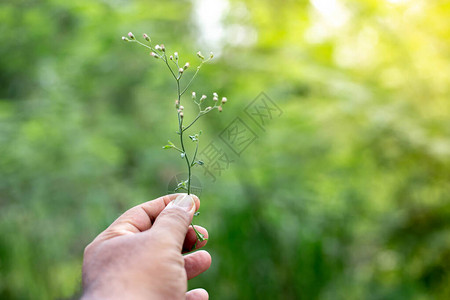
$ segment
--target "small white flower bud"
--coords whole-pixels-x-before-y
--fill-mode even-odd
[[[190,65],[188,61],[184,66],[185,71],[187,68],[189,68]]]
[[[170,60],[173,60],[173,56],[171,54],[169,57]]]
[[[129,32],[128,35],[128,37],[132,40],[136,39],[135,38],[132,32]]]
[[[196,93],[194,92],[192,92],[192,98],[195,99],[196,99]]]
[[[205,100],[207,97],[206,95],[202,95],[202,97],[200,99],[201,102]]]
[[[150,42],[151,40],[149,36],[145,33],[144,32],[143,37],[144,39]]]
[[[159,58],[159,55],[153,52],[151,52],[150,55],[157,59]]]
[[[218,101],[218,97],[214,96],[213,99],[213,101]]]
[[[204,57],[200,51],[198,51],[197,54],[198,57],[203,60],[204,58]]]
[[[174,57],[177,61],[179,57],[178,56],[178,52],[176,52],[174,53]]]
[[[179,105],[180,103],[178,99],[176,100],[175,101],[175,107],[178,108],[179,108]]]
[[[179,73],[183,73],[184,71],[184,69],[183,68],[179,68]]]
[[[221,112],[222,112],[222,106],[218,106],[218,111]]]
[[[215,91],[213,94],[214,97],[218,97],[218,95]]]
[[[166,49],[165,48],[164,44],[160,44],[162,45],[160,47],[163,52],[165,52]]]
[[[204,110],[207,112],[211,110],[212,108],[213,107],[209,106]]]
[[[122,40],[127,42],[130,40],[124,36],[122,36]]]
[[[157,50],[161,50],[162,49],[160,45],[156,45],[155,48]]]
[[[223,97],[221,103],[222,101],[222,105],[223,104],[227,102],[227,98],[225,97]]]
[[[179,112],[180,118],[183,118],[184,117],[183,112]]]

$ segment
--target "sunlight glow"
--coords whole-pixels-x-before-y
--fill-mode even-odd
[[[347,11],[339,1],[335,0],[310,0],[312,4],[325,20],[328,25],[335,27],[339,27],[343,25],[348,21],[349,15]]]
[[[408,2],[410,0],[385,0],[388,2],[394,4],[400,4]]]
[[[198,27],[199,34],[198,41],[201,45],[206,47],[217,55],[219,55],[223,46],[226,35],[226,31],[223,20],[229,10],[229,2],[226,0],[193,0],[193,20]]]

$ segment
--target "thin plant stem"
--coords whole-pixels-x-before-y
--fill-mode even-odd
[[[184,132],[188,129],[202,116],[211,111],[214,107],[207,111],[202,111],[200,103],[194,102],[198,105],[200,112],[192,122],[187,126],[183,128],[183,118],[179,110],[177,115],[179,131],[177,132],[180,137],[180,141],[181,149],[173,145],[172,147],[180,152],[186,163],[188,169],[187,190],[187,194],[190,195],[191,191],[192,168],[195,164],[195,160],[197,156],[199,143],[197,138],[196,142],[196,146],[192,161],[190,161],[184,143]],[[203,64],[211,59],[210,58],[201,62],[196,71],[184,89],[181,91],[180,83],[183,73],[180,69],[178,62],[178,57],[171,59],[177,68],[178,77],[170,65],[164,49],[160,51],[133,38],[128,41],[137,43],[142,46],[146,47],[154,52],[154,56],[163,60],[176,82],[177,92],[177,99],[178,105],[181,105],[181,97],[191,85]],[[202,241],[206,240],[203,235],[195,227],[191,221],[191,225],[196,234],[198,240]]]
[[[186,86],[181,93],[182,96],[190,86],[198,73],[203,63],[203,61],[197,68],[196,72],[194,74],[191,78],[187,85]]]
[[[182,129],[182,131],[185,131],[189,128],[202,116],[200,112],[196,117],[189,125]]]

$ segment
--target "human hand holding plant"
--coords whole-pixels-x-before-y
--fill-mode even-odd
[[[196,55],[201,59],[201,63],[186,85],[182,89],[181,80],[190,65],[187,61],[182,68],[179,63],[179,56],[177,52],[167,57],[164,45],[152,46],[150,38],[144,33],[144,38],[148,44],[138,41],[130,31],[128,37],[122,37],[124,41],[134,42],[151,50],[150,55],[164,62],[176,82],[177,97],[175,103],[178,121],[177,131],[180,141],[180,147],[169,141],[163,148],[177,150],[186,163],[189,177],[178,185],[176,191],[185,190],[188,194],[177,194],[165,196],[137,206],[127,211],[114,222],[90,244],[85,249],[83,264],[83,285],[84,289],[83,300],[100,299],[175,299],[204,300],[208,299],[208,293],[202,289],[197,289],[187,292],[187,281],[207,270],[212,262],[208,251],[198,251],[185,256],[181,255],[204,246],[208,235],[206,229],[192,225],[192,219],[200,204],[199,198],[191,195],[192,168],[196,165],[203,165],[202,161],[197,158],[200,132],[187,136],[196,144],[192,156],[187,153],[185,145],[185,135],[198,119],[215,109],[222,112],[222,105],[228,101],[224,96],[219,103],[218,93],[213,93],[214,106],[206,106],[205,101],[207,97],[203,94],[198,100],[195,92],[192,92],[192,100],[198,108],[198,115],[185,125],[184,107],[181,103],[182,97],[191,85],[202,65],[213,57],[212,52],[207,60],[199,51]]]

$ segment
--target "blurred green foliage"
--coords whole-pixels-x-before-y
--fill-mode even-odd
[[[328,0],[296,1],[243,0],[217,1],[223,8],[219,31],[205,34],[205,24],[197,21],[219,18],[200,8],[209,1],[80,0],[18,0],[0,2],[0,299],[51,299],[77,297],[79,293],[83,247],[127,208],[166,193],[171,176],[184,171],[184,165],[171,153],[161,150],[167,139],[175,137],[174,91],[166,70],[139,47],[121,42],[120,37],[132,30],[137,36],[146,31],[156,42],[164,42],[169,51],[177,51],[194,64],[196,51],[219,50],[217,60],[205,67],[193,88],[198,94],[216,91],[230,100],[220,117],[210,115],[200,121],[207,140],[211,140],[263,90],[285,111],[282,116],[273,120],[236,162],[213,183],[199,168],[196,172],[203,182],[202,214],[194,220],[210,230],[208,249],[214,258],[211,270],[190,282],[190,287],[205,286],[213,299],[450,299],[450,2],[441,0],[339,1]]]

